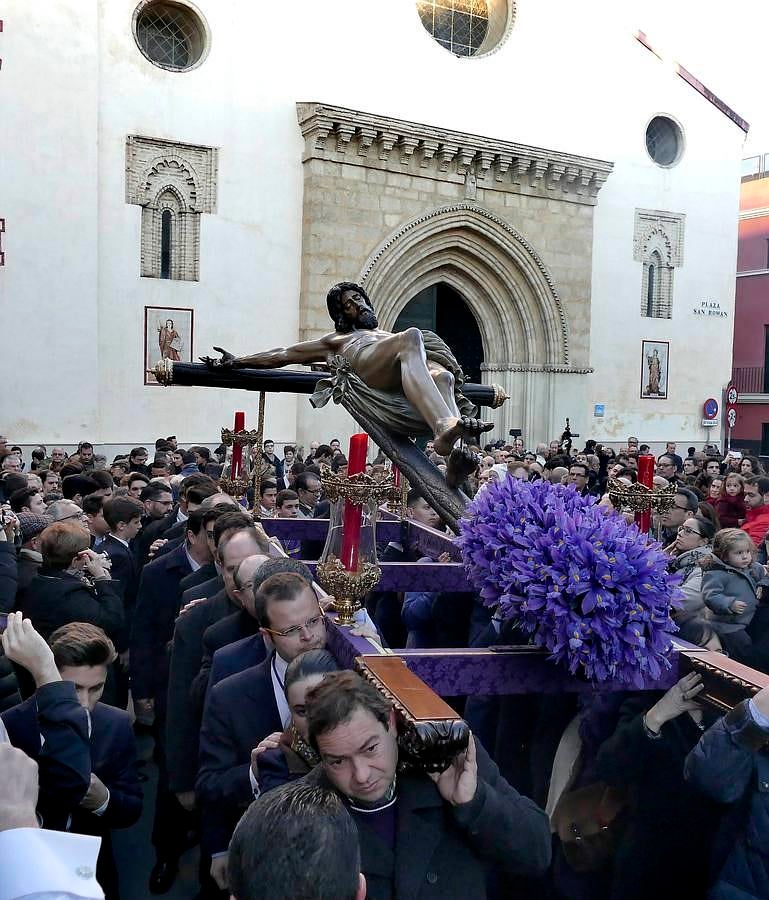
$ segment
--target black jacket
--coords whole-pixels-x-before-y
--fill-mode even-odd
[[[224,680],[212,688],[206,701],[200,736],[200,763],[197,781],[197,792],[202,805],[203,847],[210,853],[226,850],[237,821],[254,797],[249,776],[251,752],[261,740],[274,732],[283,730],[273,688],[269,657],[261,664]]]
[[[57,681],[40,687],[28,702],[37,718],[38,739],[34,749],[39,768],[39,794],[37,811],[45,827],[57,830],[65,830],[71,809],[76,808],[85,795],[90,784],[91,765],[88,715],[80,705],[72,682]],[[2,714],[3,721],[11,737],[11,743],[25,750],[24,742],[17,745],[12,734],[19,706]]]
[[[0,613],[7,613],[12,611],[16,600],[18,580],[17,569],[16,548],[14,542],[2,541],[0,545]]]
[[[165,516],[158,520],[151,521],[143,527],[132,543],[132,549],[140,566],[144,566],[149,560],[149,548],[155,540],[166,537],[166,532],[175,525],[178,513],[178,503],[174,505]]]
[[[174,630],[171,651],[168,690],[167,731],[166,747],[170,787],[175,792],[194,790],[197,773],[198,747],[204,695],[198,697],[192,689],[201,666],[203,634],[210,625],[229,613],[235,608],[223,590],[216,595],[193,607],[178,618]]]
[[[113,641],[118,651],[124,650],[126,646],[125,623],[123,605],[117,585],[109,579],[99,579],[91,586],[75,575],[42,566],[38,574],[19,596],[18,607],[32,622],[36,630],[46,639],[59,627],[74,622],[86,622],[102,628]]]
[[[17,557],[17,567],[18,577],[17,594],[26,589],[29,585],[34,577],[38,574],[42,564],[41,559],[35,558],[31,555],[32,551],[21,549]],[[40,554],[35,554],[36,557]]]
[[[626,827],[615,855],[611,895],[616,900],[631,900],[662,895],[705,897],[708,880],[707,866],[701,863],[710,858],[711,846],[720,816],[720,808],[684,780],[684,763],[687,755],[697,743],[703,733],[687,713],[663,725],[658,738],[649,737],[643,725],[643,716],[663,694],[651,691],[646,696],[628,698],[621,707],[619,723],[614,733],[600,748],[596,764],[599,777],[611,785],[629,788],[630,803]]]
[[[443,800],[431,779],[423,772],[407,772],[398,774],[395,851],[366,823],[365,816],[354,816],[360,834],[361,866],[367,885],[367,900],[445,900],[449,898],[480,900],[487,897],[487,876],[493,873],[503,878],[543,876],[549,866],[551,855],[551,837],[548,817],[532,800],[519,794],[502,778],[497,767],[477,740],[478,787],[473,800],[461,806],[451,806]],[[319,765],[307,777],[306,781],[330,788],[330,784]]]
[[[179,583],[192,570],[186,551],[186,545],[182,544],[170,553],[151,562],[142,570],[131,632],[131,673],[133,697],[137,699],[155,698],[161,709],[165,710],[166,692],[168,677],[168,659],[167,646],[173,635],[174,625],[179,607]]]
[[[769,731],[758,727],[750,714],[747,701],[743,701],[717,722],[705,733],[686,759],[685,772],[688,781],[714,801],[731,805],[719,831],[713,856],[717,869],[716,882],[709,896],[713,900],[765,900],[769,895]]]
[[[209,682],[214,654],[221,648],[233,644],[242,639],[259,633],[259,626],[255,619],[244,609],[237,609],[210,625],[203,634],[202,643],[202,661],[197,674],[190,690],[191,695],[202,710]]]
[[[112,562],[110,573],[113,580],[119,584],[121,589],[126,616],[129,623],[132,616],[136,601],[140,575],[140,567],[136,557],[129,547],[109,534],[99,546],[99,552],[107,554]]]

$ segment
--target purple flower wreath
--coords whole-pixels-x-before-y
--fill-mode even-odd
[[[552,659],[573,674],[581,670],[588,679],[598,681],[614,680],[641,688],[646,680],[659,678],[663,666],[669,668],[670,635],[677,630],[670,617],[671,603],[677,604],[679,576],[667,573],[668,558],[637,527],[595,505],[595,498],[581,496],[575,489],[542,481],[530,483],[509,477],[499,484],[492,483],[470,504],[458,538],[468,576],[486,606],[495,607],[503,620],[515,622],[537,645],[550,651]]]

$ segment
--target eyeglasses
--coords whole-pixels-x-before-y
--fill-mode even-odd
[[[73,513],[67,516],[62,517],[57,521],[64,521],[72,519],[78,519],[87,523],[89,521],[88,516],[82,511],[77,513]]]
[[[701,533],[695,529],[685,525],[678,526],[678,533],[683,534],[691,535],[695,535],[699,537],[702,537]]]
[[[314,495],[318,496],[322,493],[322,489],[323,488],[319,487],[316,489],[303,489],[306,493],[310,493]]]
[[[674,503],[674,509],[681,511],[687,512],[691,512],[688,507],[682,507],[677,504]]]
[[[325,617],[321,610],[318,614],[308,620],[303,624],[293,626],[282,631],[278,631],[264,627],[264,630],[271,634],[286,638],[293,638],[299,636],[303,630],[312,631],[322,622],[325,624]]]
[[[205,531],[207,539],[209,539],[213,540],[214,538],[214,533],[215,533],[213,529],[206,529],[206,531]]]

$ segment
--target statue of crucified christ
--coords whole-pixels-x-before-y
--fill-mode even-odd
[[[432,431],[435,451],[442,456],[448,456],[457,440],[463,437],[477,438],[482,433],[492,429],[494,424],[461,414],[457,402],[454,374],[426,353],[424,335],[419,329],[413,327],[396,334],[379,329],[373,306],[364,289],[355,283],[344,282],[334,286],[327,295],[327,306],[336,330],[318,339],[238,358],[219,347],[213,348],[221,354],[221,359],[200,358],[212,368],[275,368],[293,364],[331,363],[335,356],[342,356],[365,385],[377,391],[402,393]]]

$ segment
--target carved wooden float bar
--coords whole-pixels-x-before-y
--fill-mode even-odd
[[[205,363],[170,362],[163,377],[165,384],[181,386],[202,386],[272,393],[283,392],[302,394],[311,394],[315,392],[317,383],[320,379],[329,377],[329,372],[286,369],[271,369],[239,368],[233,371],[209,369]],[[462,389],[465,396],[478,406],[493,406],[498,398],[497,390],[492,386],[465,382]]]

